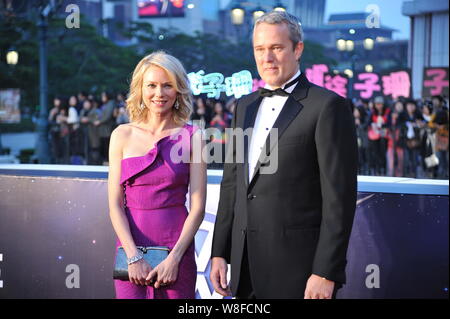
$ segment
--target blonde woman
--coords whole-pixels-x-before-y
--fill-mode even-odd
[[[186,123],[190,116],[192,108],[192,99],[187,76],[182,64],[174,57],[160,51],[148,55],[139,62],[134,71],[126,104],[131,123],[121,125],[112,132],[109,152],[110,164],[108,182],[110,217],[118,238],[117,245],[123,247],[129,262],[128,269],[129,281],[115,280],[116,297],[122,299],[164,298],[179,299],[195,298],[196,268],[194,249],[194,237],[203,219],[206,194],[206,165],[202,160],[192,161],[195,157],[193,145],[203,145],[203,140],[196,128]],[[154,269],[144,260],[137,246],[167,246],[170,250],[168,257]],[[173,148],[181,146],[183,150],[189,150],[187,160],[174,159]],[[190,190],[190,211],[185,205],[188,186]]]

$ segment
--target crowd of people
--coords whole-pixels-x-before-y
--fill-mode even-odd
[[[51,152],[52,162],[56,164],[101,165],[108,163],[108,156],[109,138],[113,130],[117,125],[128,122],[128,118],[125,106],[125,101],[124,94],[120,94],[114,95],[108,92],[102,92],[99,99],[93,96],[81,92],[77,95],[73,95],[68,98],[57,96],[53,99],[53,106],[49,112],[49,141]]]
[[[363,175],[448,179],[449,121],[448,109],[445,99],[441,96],[434,96],[430,99],[415,100],[411,99],[399,99],[392,101],[385,101],[382,96],[378,96],[371,100],[360,100],[355,103],[354,108],[355,125],[357,129],[359,156],[359,170],[358,174]]]
[[[353,107],[358,139],[359,157],[359,174],[361,175],[448,179],[449,122],[448,107],[445,99],[441,96],[434,96],[430,99],[399,99],[390,102],[378,95],[375,99],[354,101]],[[116,126],[129,121],[125,105],[126,94],[121,93],[114,95],[108,92],[102,92],[100,98],[81,92],[68,98],[58,96],[53,99],[53,107],[49,113],[50,126],[49,135],[53,164],[108,165],[108,155],[109,137]],[[194,109],[190,119],[203,128],[215,128],[210,142],[224,144],[226,140],[225,128],[230,127],[235,105],[235,98],[227,101],[211,99],[200,96],[195,98]],[[216,162],[209,167],[219,167]]]
[[[114,128],[121,124],[130,122],[125,105],[126,95],[122,93],[114,94],[107,92],[102,92],[100,98],[81,92],[69,97],[56,96],[53,100],[53,106],[49,112],[49,141],[51,152],[52,163],[57,164],[92,165],[108,165],[108,158],[109,139]],[[225,144],[225,128],[230,127],[234,103],[234,98],[226,103],[220,100],[199,97],[195,99],[194,110],[190,119],[203,128],[215,127],[216,135],[211,137],[211,142]]]

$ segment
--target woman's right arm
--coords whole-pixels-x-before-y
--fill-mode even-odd
[[[122,187],[120,183],[121,169],[121,162],[123,154],[123,146],[129,135],[129,131],[125,126],[120,126],[112,132],[110,141],[109,154],[110,164],[108,178],[108,191],[109,213],[113,227],[121,243],[128,258],[138,255],[138,251],[131,233],[129,223],[123,208],[123,201],[124,195]],[[130,281],[136,284],[145,284],[145,279],[151,268],[143,259],[128,266]]]

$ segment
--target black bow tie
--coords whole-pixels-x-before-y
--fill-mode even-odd
[[[288,96],[291,94],[284,90],[286,90],[287,89],[298,82],[300,79],[301,75],[300,75],[292,81],[287,84],[282,88],[278,88],[274,90],[273,90],[262,88],[259,89],[259,93],[261,97],[271,97],[275,95],[282,96]]]
[[[289,93],[285,91],[285,90],[281,88],[277,88],[276,90],[272,90],[263,88],[260,88],[259,91],[260,96],[263,97],[271,97],[275,95],[282,96],[289,96]]]

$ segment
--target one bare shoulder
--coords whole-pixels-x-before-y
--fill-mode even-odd
[[[125,124],[120,125],[114,129],[111,135],[111,140],[110,147],[112,147],[116,149],[122,150],[124,144],[126,144],[132,133],[132,129],[129,125]]]
[[[120,125],[114,129],[111,135],[111,139],[113,136],[117,139],[124,139],[129,138],[132,132],[132,127],[128,124],[122,124]]]

